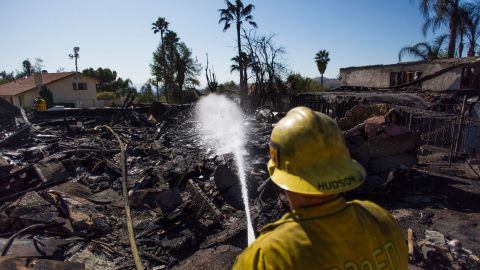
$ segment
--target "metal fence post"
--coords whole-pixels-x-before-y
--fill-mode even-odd
[[[456,138],[455,145],[455,153],[457,153],[460,140],[463,129],[463,125],[465,118],[466,97],[467,96],[464,96],[463,102],[462,104],[460,120],[459,126]]]

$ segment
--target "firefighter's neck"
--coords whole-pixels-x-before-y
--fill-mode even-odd
[[[322,196],[314,195],[307,195],[296,193],[289,191],[285,191],[287,197],[289,202],[290,207],[292,210],[295,209],[323,204],[327,202],[331,201],[339,197],[339,194]]]

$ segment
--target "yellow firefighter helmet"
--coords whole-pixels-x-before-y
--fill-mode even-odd
[[[287,115],[278,122],[273,129],[271,136],[270,149],[271,158],[268,163],[268,168],[272,181],[283,189],[302,194],[321,195],[335,194],[351,190],[361,185],[366,177],[366,173],[363,167],[351,158],[340,130],[335,121],[323,113],[313,111],[305,107],[297,107],[289,111]]]

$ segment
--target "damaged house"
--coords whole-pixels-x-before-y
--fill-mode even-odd
[[[377,65],[357,67],[340,68],[340,76],[346,87],[361,87],[386,89],[407,88],[417,89],[436,92],[466,90],[478,90],[480,57],[468,57],[464,58],[440,59],[429,61],[417,61],[386,65]]]

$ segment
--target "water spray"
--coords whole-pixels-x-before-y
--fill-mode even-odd
[[[245,208],[245,212],[247,223],[247,228],[248,244],[254,241],[255,237],[251,219],[245,171],[244,161],[242,155],[245,145],[244,122],[244,116],[236,103],[223,96],[214,94],[210,94],[199,101],[196,108],[196,117],[200,125],[201,140],[206,145],[214,149],[217,155],[221,155],[229,153],[233,153],[234,155],[240,181],[243,203]]]

